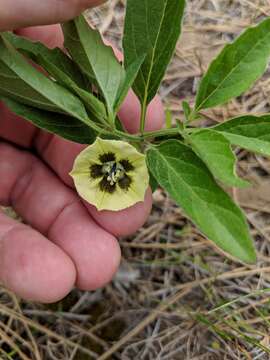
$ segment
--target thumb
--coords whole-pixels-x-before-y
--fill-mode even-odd
[[[66,21],[80,14],[85,9],[99,5],[106,1],[102,0],[68,0],[64,1],[60,0],[48,0],[44,1],[30,0],[0,0],[0,31],[13,30],[17,28],[30,26],[52,24]]]

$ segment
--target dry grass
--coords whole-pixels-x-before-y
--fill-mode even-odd
[[[64,300],[54,305],[46,306],[24,302],[4,289],[0,289],[0,359],[66,359],[108,359],[135,360],[158,359],[162,360],[185,359],[189,360],[224,359],[270,359],[270,303],[268,299],[270,286],[270,161],[262,157],[251,155],[244,151],[238,151],[239,160],[239,173],[254,183],[252,190],[234,191],[233,195],[243,207],[249,220],[258,252],[257,266],[249,267],[224,257],[198,231],[162,191],[155,192],[153,210],[148,222],[134,237],[121,240],[123,255],[122,265],[113,282],[104,289],[96,292],[82,292],[75,290]],[[161,91],[164,102],[177,117],[181,117],[181,100],[186,98],[192,105],[198,80],[207,67],[209,62],[225,43],[229,41],[248,25],[256,23],[263,17],[270,14],[269,0],[188,0],[183,36],[177,48],[176,55],[165,78]],[[208,125],[238,114],[249,112],[263,113],[269,110],[270,81],[268,73],[248,94],[221,108],[207,111],[203,125]],[[90,17],[108,38],[118,45],[123,23],[124,1],[113,0],[106,6],[91,13]]]

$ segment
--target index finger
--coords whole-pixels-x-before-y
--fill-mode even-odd
[[[78,15],[85,9],[99,5],[105,1],[103,0],[71,0],[67,1],[51,0],[42,1],[30,0],[0,0],[0,31],[13,30],[20,27],[60,23],[61,22],[66,21]]]

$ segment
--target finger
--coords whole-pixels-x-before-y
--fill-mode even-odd
[[[47,303],[58,301],[68,294],[74,285],[76,276],[75,268],[69,257],[58,247],[49,241],[39,233],[27,226],[19,223],[0,212],[0,282],[21,297],[27,300],[42,302]]]
[[[23,147],[31,147],[33,140],[37,133],[38,133],[39,129],[34,126],[29,122],[13,113],[7,108],[5,104],[0,102],[0,138],[7,140],[16,144]]]
[[[0,0],[0,31],[12,30],[21,27],[59,23],[66,21],[80,14],[85,9],[99,5],[105,1],[99,0],[70,0],[66,1],[52,0],[41,1],[31,0]]]
[[[86,209],[72,190],[63,184],[43,163],[28,152],[16,149],[9,145],[2,143],[0,147],[0,202],[11,205],[28,223],[44,234],[68,254],[75,265],[77,272],[76,285],[82,289],[91,290],[103,286],[110,281],[116,271],[120,261],[120,251],[117,239],[97,225],[89,215]]]
[[[39,41],[45,44],[47,47],[52,48],[59,47],[59,48],[63,47],[64,42],[64,38],[63,33],[59,24],[54,24],[54,25],[27,27],[18,29],[15,31],[17,35],[20,35],[28,38],[34,41]]]
[[[119,113],[119,117],[124,126],[127,131],[131,133],[135,133],[139,132],[140,124],[140,118],[141,110],[140,103],[137,97],[132,90],[130,91],[124,101],[120,109]],[[145,127],[145,131],[153,131],[158,130],[163,127],[164,123],[164,111],[162,103],[159,96],[156,96],[149,105],[147,109],[146,122]]]
[[[116,236],[125,236],[130,235],[134,233],[143,226],[146,220],[150,214],[152,207],[152,194],[150,188],[146,192],[144,202],[140,202],[126,209],[119,211],[114,212],[110,211],[99,211],[93,206],[85,202],[85,205],[92,216],[96,221],[102,227]]]

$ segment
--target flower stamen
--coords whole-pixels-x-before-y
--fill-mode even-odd
[[[123,166],[119,163],[115,161],[110,161],[103,164],[102,169],[102,173],[105,175],[107,175],[107,180],[110,184],[112,186],[125,176],[125,170]]]
[[[109,152],[103,154],[99,156],[99,160],[102,164],[92,164],[90,168],[90,177],[93,179],[102,178],[99,183],[100,190],[111,194],[115,192],[118,185],[122,190],[127,191],[130,187],[132,180],[128,173],[134,171],[134,167],[128,159],[122,159],[117,161],[114,153]]]

